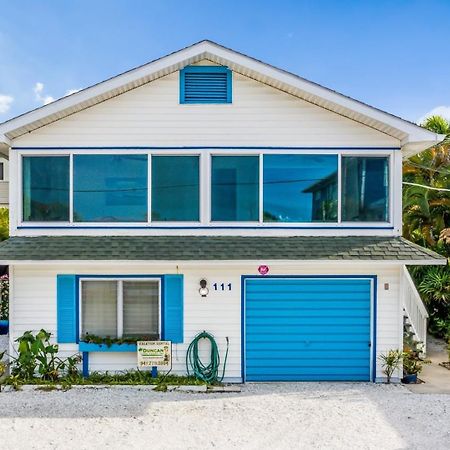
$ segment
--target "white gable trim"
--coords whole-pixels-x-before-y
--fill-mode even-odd
[[[417,125],[341,94],[300,77],[209,41],[202,41],[196,44],[114,77],[0,124],[0,146],[10,147],[12,139],[37,129],[130,90],[204,59],[208,59],[215,63],[228,66],[232,70],[286,92],[326,109],[356,121],[400,140],[405,158],[419,152],[443,140],[445,136],[425,130]]]

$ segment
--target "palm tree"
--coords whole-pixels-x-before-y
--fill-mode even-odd
[[[404,185],[403,194],[403,233],[406,238],[422,245],[434,248],[437,244],[442,230],[450,226],[450,192],[441,189],[448,189],[450,185],[450,122],[439,116],[431,116],[421,125],[430,130],[447,136],[441,143],[411,158],[405,162],[403,167],[404,181],[411,184]]]

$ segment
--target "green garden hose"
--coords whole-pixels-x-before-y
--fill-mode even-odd
[[[218,346],[214,338],[210,333],[203,331],[197,335],[189,345],[186,356],[186,366],[188,375],[193,375],[198,379],[208,383],[221,382],[224,377],[228,354],[229,346],[229,341],[228,337],[226,338],[227,342],[227,347],[225,355],[222,374],[219,380],[219,376],[220,358]],[[199,355],[199,344],[202,339],[206,339],[209,340],[211,349],[210,354],[210,361],[207,365],[203,363]]]

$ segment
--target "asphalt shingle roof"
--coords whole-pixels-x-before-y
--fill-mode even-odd
[[[329,260],[397,260],[408,261],[435,260],[438,265],[446,259],[436,253],[414,244],[402,238],[370,237],[255,237],[229,236],[99,236],[41,236],[39,237],[13,237],[0,244],[0,260],[7,261],[34,260],[38,261],[53,260],[159,260],[163,261],[174,260]]]

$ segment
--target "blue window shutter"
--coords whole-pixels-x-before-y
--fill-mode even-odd
[[[232,103],[232,71],[226,67],[220,66],[188,66],[180,71],[180,103],[197,104],[211,104]]]
[[[57,333],[58,343],[76,343],[78,340],[78,309],[77,280],[75,275],[57,275]]]
[[[183,312],[184,308],[184,290],[183,275],[164,275],[164,292],[163,339],[172,341],[174,343],[183,343],[184,320],[184,316]]]

